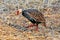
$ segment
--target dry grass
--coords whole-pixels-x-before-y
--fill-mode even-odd
[[[2,19],[0,19],[0,38],[1,40],[46,40],[47,39],[47,40],[52,40],[53,39],[53,40],[59,40],[60,39],[60,37],[59,37],[59,32],[56,31],[54,31],[54,36],[51,34],[51,30],[50,29],[46,29],[44,28],[42,29],[42,30],[40,30],[40,32],[32,31],[32,32],[31,31],[28,31],[28,32],[26,31],[19,30],[4,23],[4,24]],[[10,21],[13,19],[10,20],[11,15],[12,15],[12,17],[15,17],[16,18],[17,16],[16,15],[10,14],[7,17]],[[20,23],[24,23],[19,21],[23,21],[20,19],[15,20],[18,21],[18,23],[16,22],[19,25],[20,24],[22,26],[24,25]],[[52,17],[52,15],[50,15],[49,16],[47,14],[44,15],[50,19],[53,19],[51,18]],[[21,18],[25,21],[25,18],[24,17]],[[28,24],[29,22],[26,18],[27,22],[26,23]],[[45,33],[41,31],[43,31],[43,29],[45,30]],[[56,16],[54,15],[54,17],[59,17],[59,16]],[[58,14],[55,14],[58,15]],[[10,15],[10,17],[9,16]],[[9,22],[9,21],[7,23]],[[15,16],[16,16],[16,17]],[[12,22],[13,23],[13,22]],[[45,35],[44,35],[45,34]]]

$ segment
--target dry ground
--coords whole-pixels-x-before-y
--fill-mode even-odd
[[[0,40],[59,40],[60,39],[60,33],[59,33],[59,30],[56,29],[56,31],[49,28],[48,29],[45,29],[44,27],[40,27],[40,25],[39,25],[40,29],[39,29],[40,31],[39,32],[36,32],[36,31],[27,31],[27,30],[24,31],[17,29],[16,28],[12,26],[12,27],[8,25],[10,23],[14,24],[15,23],[21,26],[24,26],[23,24],[27,25],[30,23],[27,19],[24,18],[25,17],[17,16],[15,14],[9,14],[8,16],[4,17],[8,19],[4,19],[9,21],[6,21],[7,22],[7,24],[5,24],[4,20],[2,18],[0,19]],[[59,18],[60,16],[59,14],[52,14],[53,15],[45,14],[46,19],[48,19],[49,21],[53,20],[53,18],[55,18],[56,20],[55,21],[57,21]],[[10,19],[10,17],[17,18],[17,19],[15,19],[15,21],[13,21],[13,19]],[[26,24],[23,22],[26,21]],[[50,24],[48,24],[48,21],[47,24],[49,26]],[[45,31],[43,32],[43,28]],[[19,17],[21,17],[20,20]],[[55,25],[54,22],[53,25]],[[23,19],[22,21],[21,19]],[[57,26],[58,28],[59,26]],[[1,15],[4,16],[4,15]],[[54,17],[52,18],[52,17]],[[56,19],[57,18],[57,19]],[[27,20],[27,21],[26,21]],[[58,22],[59,23],[59,22]],[[57,24],[56,24],[57,25]],[[53,27],[53,26],[52,26]],[[55,26],[54,26],[55,27]],[[42,28],[42,29],[41,28]],[[28,29],[29,30],[29,29]]]

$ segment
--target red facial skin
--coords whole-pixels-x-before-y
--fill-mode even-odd
[[[19,10],[17,10],[16,13],[16,15],[19,15]]]

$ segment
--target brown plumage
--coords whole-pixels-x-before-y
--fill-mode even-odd
[[[46,27],[45,19],[43,14],[37,10],[35,9],[28,9],[23,11],[22,10],[22,15],[32,22],[34,24],[37,24],[38,25],[39,23],[43,23],[41,24]],[[33,20],[34,21],[32,21],[32,20]]]

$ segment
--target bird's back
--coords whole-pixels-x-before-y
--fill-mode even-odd
[[[38,22],[45,22],[44,15],[42,13],[35,9],[27,9],[29,10],[24,10],[25,13],[26,11],[28,15],[33,18]],[[26,16],[27,16],[27,15],[26,14]]]

